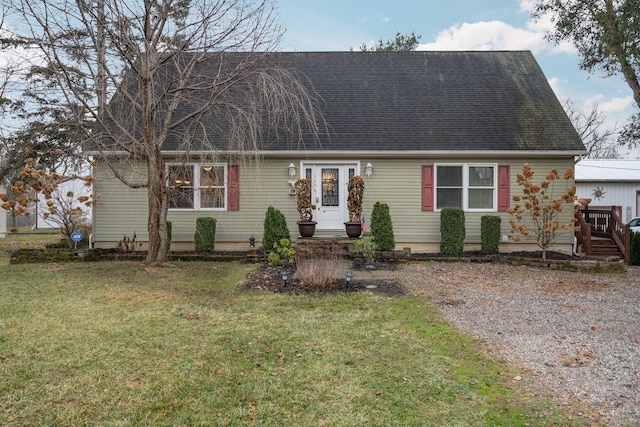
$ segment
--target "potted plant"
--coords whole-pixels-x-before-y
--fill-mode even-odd
[[[364,179],[358,175],[351,178],[348,184],[347,205],[349,216],[349,221],[344,223],[345,225],[346,232],[349,238],[358,238],[362,231],[361,216],[362,218],[362,208],[364,188]]]
[[[315,227],[317,223],[313,220],[313,212],[316,206],[311,203],[311,180],[306,178],[296,180],[294,186],[296,191],[297,205],[297,209],[300,214],[300,219],[297,223],[301,237],[306,238],[312,237],[315,232]]]

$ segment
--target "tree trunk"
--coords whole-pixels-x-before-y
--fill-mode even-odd
[[[148,217],[148,232],[149,238],[146,262],[152,264],[164,263],[167,259],[167,237],[166,220],[168,204],[168,197],[164,182],[163,164],[159,150],[156,150],[149,158],[147,165],[147,170],[149,179],[148,184],[148,204],[149,208]]]

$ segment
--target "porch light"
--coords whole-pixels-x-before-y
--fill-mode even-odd
[[[287,284],[288,275],[288,271],[286,270],[282,270],[281,272],[281,276],[284,283],[285,288]]]
[[[290,164],[288,167],[289,176],[293,178],[296,174],[296,170],[294,165],[295,164],[291,163]]]
[[[367,177],[371,177],[372,175],[372,171],[373,167],[371,163],[369,163],[371,162],[367,163],[365,171]]]

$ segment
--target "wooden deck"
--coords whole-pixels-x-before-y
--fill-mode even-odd
[[[620,210],[618,206],[613,206],[609,209],[590,209],[587,207],[576,211],[577,224],[576,225],[576,237],[580,246],[585,254],[590,256],[617,257],[624,259],[629,264],[631,232],[629,226],[624,224],[620,218],[619,212]]]

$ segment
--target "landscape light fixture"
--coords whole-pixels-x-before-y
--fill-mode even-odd
[[[349,271],[347,271],[345,275],[345,278],[347,285],[348,288],[350,284],[353,276],[353,272]]]
[[[281,272],[281,276],[284,283],[285,288],[287,284],[288,275],[288,271],[286,270],[282,270]]]

